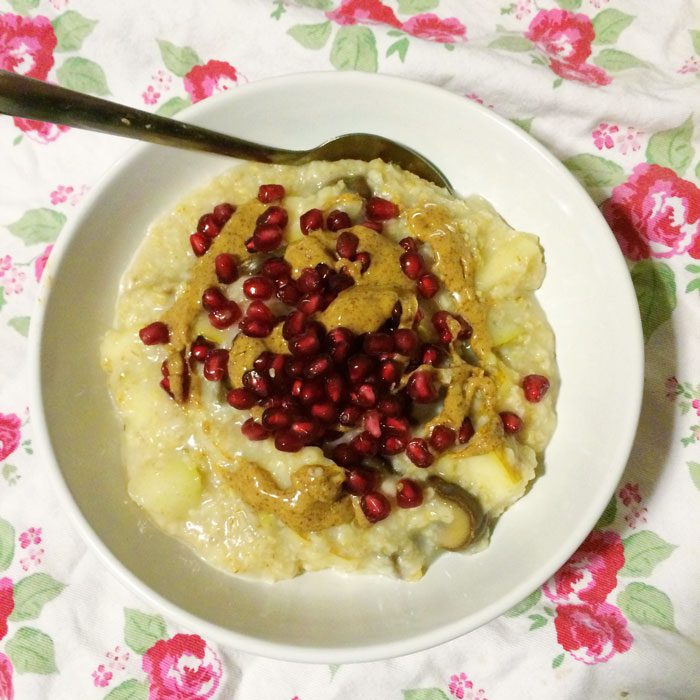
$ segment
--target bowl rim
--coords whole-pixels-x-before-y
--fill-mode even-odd
[[[75,502],[52,447],[44,405],[41,378],[42,347],[46,306],[51,295],[54,270],[58,270],[71,241],[78,233],[92,208],[124,170],[145,152],[160,146],[141,143],[131,147],[104,171],[56,241],[40,284],[30,323],[28,362],[30,380],[29,403],[36,444],[59,495],[60,504],[83,538],[111,573],[133,593],[177,623],[234,649],[278,660],[306,663],[358,663],[397,657],[432,648],[473,631],[507,611],[540,586],[565,563],[593,528],[607,504],[624,470],[633,446],[641,410],[644,372],[644,344],[639,312],[631,322],[627,361],[632,375],[638,378],[627,394],[629,408],[625,425],[619,426],[619,462],[609,471],[594,500],[586,509],[587,514],[560,544],[556,555],[534,570],[506,595],[474,613],[445,625],[393,642],[338,647],[302,646],[269,641],[208,622],[172,603],[138,578],[103,543]],[[444,88],[404,77],[353,72],[312,71],[260,79],[201,101],[178,113],[187,121],[197,123],[199,117],[227,101],[235,100],[239,90],[249,94],[298,81],[304,84],[308,82],[358,84],[372,82],[390,89],[394,86],[439,94],[464,108],[477,110],[526,143],[562,177],[586,196],[580,202],[609,231],[608,225],[597,207],[577,180],[555,156],[531,136],[505,118]],[[637,308],[633,284],[628,277],[625,300],[633,309]],[[628,276],[628,269],[622,253],[618,250],[617,265],[621,274]]]

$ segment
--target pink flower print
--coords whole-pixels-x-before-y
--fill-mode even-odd
[[[520,20],[527,16],[531,13],[532,9],[532,0],[518,0],[514,10],[514,15],[516,19]]]
[[[635,503],[640,503],[642,499],[638,484],[634,484],[628,481],[621,489],[618,495],[625,506]]]
[[[58,185],[57,188],[50,193],[50,198],[51,204],[55,206],[59,204],[63,203],[67,201],[70,194],[74,192],[74,186]]]
[[[33,544],[40,544],[42,541],[42,528],[38,528],[30,527],[29,529],[21,533],[18,539],[21,547],[25,549]]]
[[[474,102],[483,106],[485,106],[490,109],[494,109],[494,104],[487,104],[478,94],[474,93],[470,93],[465,95],[467,99],[469,99]]]
[[[555,625],[558,643],[576,659],[590,665],[606,662],[617,653],[624,653],[631,648],[633,638],[627,628],[627,621],[617,607],[607,603],[595,605],[561,605],[556,607]]]
[[[50,0],[51,5],[58,11],[60,11],[64,9],[68,6],[69,2],[69,0]]]
[[[680,392],[679,383],[675,375],[667,378],[665,382],[666,390],[666,398],[670,401],[674,401]]]
[[[340,6],[331,12],[326,12],[326,17],[340,25],[346,25],[380,23],[387,24],[396,28],[400,28],[401,24],[391,8],[377,0],[342,0]]]
[[[105,654],[108,661],[108,665],[111,670],[122,671],[126,669],[126,665],[130,658],[130,653],[117,644],[113,651],[109,651]]]
[[[50,254],[53,248],[53,244],[49,244],[39,256],[35,259],[34,264],[34,268],[35,278],[37,282],[40,281],[47,263]]]
[[[632,506],[628,513],[625,514],[625,520],[631,529],[635,529],[641,525],[645,524],[647,521],[646,515],[648,511],[647,507],[637,508],[636,506]]]
[[[625,562],[623,545],[620,536],[615,532],[593,530],[579,548],[557,573],[543,585],[543,591],[547,598],[558,604],[583,602],[594,604],[602,603],[617,584],[616,575]]]
[[[475,691],[473,683],[464,672],[457,674],[453,674],[450,678],[450,682],[448,687],[451,694],[459,700],[488,700],[485,696],[485,691],[481,688]]]
[[[104,665],[100,664],[92,673],[93,681],[95,687],[103,687],[103,688],[108,686],[113,676],[112,672],[106,669]]]
[[[695,409],[697,415],[700,417],[700,400],[698,399],[694,399],[691,404],[692,408]]]
[[[80,189],[75,192],[68,202],[70,206],[74,206],[78,205],[83,198],[90,190],[90,186],[86,184],[80,185]]]
[[[570,80],[575,80],[586,84],[602,86],[608,85],[611,81],[610,76],[602,69],[596,66],[584,63],[573,65],[566,62],[551,60],[550,67],[553,72],[562,78]]]
[[[401,28],[410,35],[420,38],[440,43],[451,43],[462,40],[466,40],[466,28],[458,19],[454,17],[443,19],[432,13],[426,13],[413,16],[403,24]]]
[[[193,102],[197,102],[218,92],[225,91],[238,84],[239,77],[235,68],[225,61],[211,60],[205,64],[194,66],[184,78],[184,86]]]
[[[4,654],[0,652],[0,700],[13,700],[14,696],[13,679],[13,668],[9,658]]]
[[[27,550],[27,556],[20,559],[20,564],[23,570],[26,571],[33,567],[37,567],[42,564],[45,551],[43,548],[33,546]]]
[[[686,74],[697,73],[700,69],[700,60],[697,56],[693,55],[687,59],[681,67],[676,71],[680,74]]]
[[[160,98],[161,94],[155,90],[155,88],[150,84],[142,94],[142,98],[145,104],[149,105],[153,105],[157,103]]]
[[[621,153],[625,156],[630,151],[635,152],[639,150],[641,146],[640,136],[643,136],[644,132],[630,126],[625,131],[620,133],[616,138],[616,142]]]
[[[13,583],[11,579],[7,577],[0,578],[0,639],[4,638],[8,630],[7,620],[14,609],[14,594]]]
[[[170,90],[172,85],[172,77],[169,73],[162,69],[157,70],[151,77],[151,78],[156,87],[161,90],[166,91]]]
[[[26,134],[30,139],[40,144],[45,145],[54,141],[63,133],[71,128],[67,126],[54,124],[16,117],[14,116],[13,121],[16,127]]]
[[[54,63],[53,52],[57,43],[57,39],[50,21],[45,16],[37,16],[33,18],[23,17],[10,13],[0,14],[0,69],[11,71],[19,74],[44,80],[47,76]]]
[[[594,144],[599,150],[603,150],[603,148],[612,149],[614,145],[613,135],[619,131],[619,127],[616,125],[611,125],[604,122],[601,122],[596,129],[592,131],[592,136]]]
[[[11,256],[7,255],[0,259],[0,286],[4,288],[5,295],[18,294],[22,292],[23,287],[23,283],[26,277],[26,274],[13,265]]]
[[[0,461],[4,460],[18,448],[21,438],[21,429],[22,423],[20,418],[15,414],[4,414],[0,413]],[[0,277],[2,277],[2,259],[0,259]]]

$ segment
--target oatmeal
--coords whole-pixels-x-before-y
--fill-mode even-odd
[[[341,161],[293,167],[247,164],[228,172],[186,199],[152,226],[123,280],[114,323],[103,342],[103,364],[123,427],[123,447],[129,494],[164,531],[186,543],[209,563],[226,571],[277,580],[324,568],[418,579],[441,551],[483,547],[498,516],[525,493],[555,427],[554,403],[558,386],[553,334],[534,295],[545,275],[543,254],[536,236],[511,229],[487,202],[477,197],[462,199],[384,162]]]

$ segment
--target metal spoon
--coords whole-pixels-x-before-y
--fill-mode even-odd
[[[359,133],[341,135],[312,149],[295,151],[250,142],[172,119],[167,118],[5,71],[0,70],[0,112],[9,115],[85,129],[181,148],[211,152],[246,160],[278,164],[302,164],[315,160],[333,161],[348,158],[367,161],[377,158],[393,163],[453,192],[451,184],[439,169],[428,160],[410,148],[378,135]]]

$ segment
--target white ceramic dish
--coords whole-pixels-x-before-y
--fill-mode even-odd
[[[60,487],[62,498],[86,538],[114,573],[149,602],[185,626],[247,652],[295,661],[340,663],[392,657],[427,648],[473,630],[511,607],[542,583],[567,559],[597,521],[623,470],[634,437],[641,400],[643,356],[639,314],[627,269],[611,234],[594,204],[562,164],[517,127],[463,98],[431,86],[383,76],[327,73],[292,76],[255,83],[192,107],[182,118],[208,127],[291,148],[308,147],[340,133],[362,131],[380,133],[411,146],[439,165],[460,193],[478,193],[489,199],[512,226],[541,236],[549,271],[539,296],[556,334],[562,385],[558,403],[559,427],[546,453],[546,468],[529,493],[499,520],[489,549],[476,555],[448,554],[437,561],[420,582],[410,583],[373,577],[344,577],[327,571],[276,584],[259,583],[215,572],[178,543],[160,533],[128,498],[120,458],[119,429],[99,363],[99,340],[111,323],[119,280],[150,222],[185,194],[233,164],[229,159],[151,146],[139,147],[114,167],[94,191],[53,252],[32,324],[33,417],[37,440]]]

